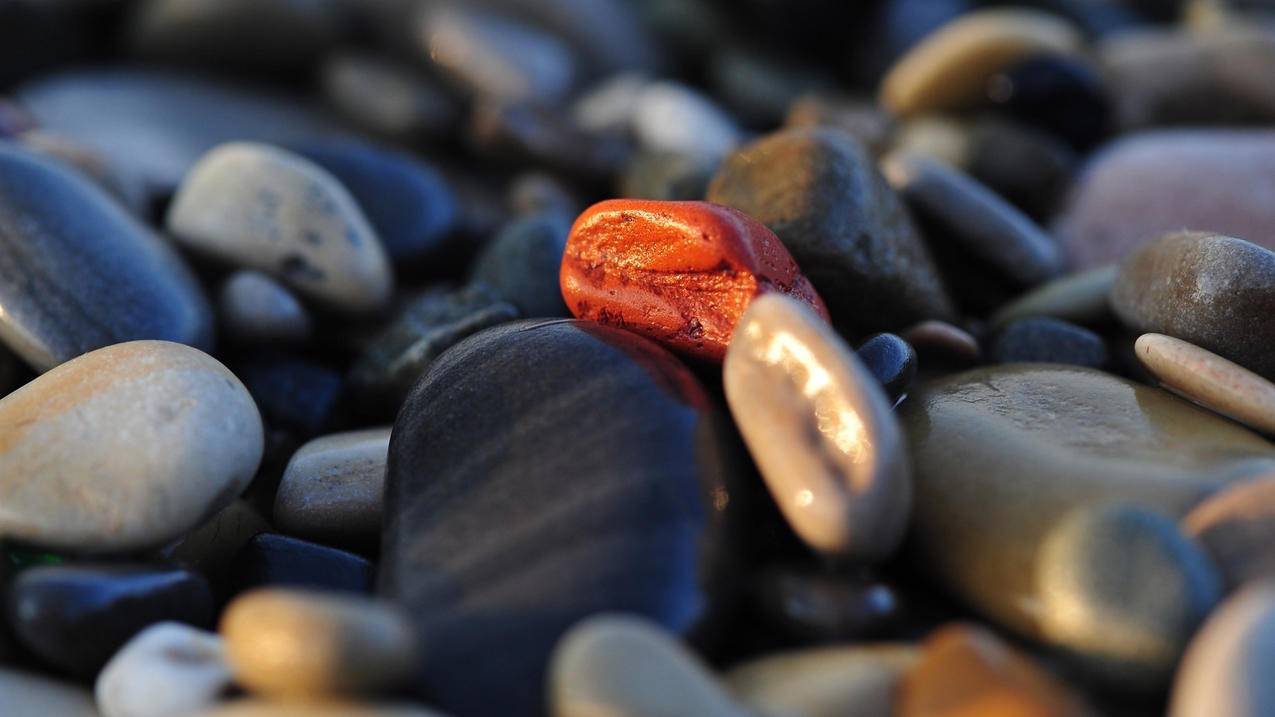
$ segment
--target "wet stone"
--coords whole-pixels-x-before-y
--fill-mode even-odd
[[[1039,362],[1074,365],[1102,369],[1108,361],[1106,346],[1102,337],[1085,328],[1061,320],[1045,317],[1019,319],[1008,323],[991,338],[988,348],[988,358],[994,363]]]
[[[857,357],[876,378],[883,388],[888,399],[893,402],[903,395],[917,373],[918,361],[916,352],[911,345],[895,334],[884,333],[874,335],[865,340],[856,350]]]
[[[570,218],[552,210],[539,212],[516,219],[504,227],[478,256],[471,270],[471,281],[488,286],[502,299],[515,307],[522,317],[564,317],[569,315],[557,278],[570,229]]]
[[[116,652],[97,677],[94,690],[98,707],[104,717],[169,717],[182,714],[194,714],[213,706],[231,686],[232,676],[225,659],[223,641],[214,634],[177,622],[158,622],[141,631]]]
[[[381,525],[382,501],[390,428],[384,427],[324,436],[306,443],[293,456],[285,469],[276,494],[273,515],[279,530],[295,536],[332,545],[366,545],[378,542]]]
[[[257,533],[235,556],[228,581],[237,593],[260,587],[294,587],[338,592],[365,593],[371,591],[373,567],[366,559],[345,551],[273,533]]]

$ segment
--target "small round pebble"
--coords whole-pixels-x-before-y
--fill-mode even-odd
[[[910,344],[895,334],[881,333],[870,337],[857,347],[856,355],[881,384],[886,394],[892,401],[897,399],[904,394],[917,373],[918,361],[916,352]]]
[[[381,513],[390,427],[383,427],[324,436],[306,443],[292,456],[285,469],[276,494],[273,514],[275,523],[281,531],[299,537],[339,545],[375,542],[380,535]]]
[[[1045,317],[1017,319],[1000,329],[991,339],[988,350],[988,358],[995,363],[1028,362],[1043,362],[1102,368],[1108,359],[1106,347],[1102,337],[1085,328],[1057,319]]]
[[[222,286],[219,297],[220,319],[230,339],[245,343],[273,343],[284,344],[304,342],[309,338],[313,330],[311,318],[303,305],[289,290],[264,273],[252,270],[238,270],[228,277]]]
[[[226,662],[222,641],[217,635],[179,623],[161,621],[140,632],[117,652],[98,675],[95,685],[96,703],[103,717],[166,717],[193,714],[213,705],[231,687],[232,675]]]

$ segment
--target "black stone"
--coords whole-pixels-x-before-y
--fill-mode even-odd
[[[195,278],[175,251],[92,182],[57,162],[0,142],[0,337],[24,360],[41,372],[93,349],[135,339],[164,339],[211,350],[213,326],[212,311]]]
[[[1025,362],[1041,362],[1067,364],[1097,368],[1105,367],[1108,358],[1107,349],[1102,337],[1087,329],[1061,320],[1044,317],[1019,319],[1007,325],[992,338],[989,347],[989,355],[992,361],[998,363]]]
[[[900,598],[889,584],[871,577],[815,572],[805,568],[768,568],[757,575],[750,588],[750,604],[766,624],[790,639],[803,643],[825,643],[858,641],[884,635],[896,626],[901,616]]]
[[[872,336],[861,344],[856,351],[858,357],[879,381],[890,399],[894,401],[904,394],[917,372],[918,364],[916,352],[911,345],[897,335],[885,333]]]
[[[236,555],[228,579],[229,592],[233,594],[260,587],[296,587],[339,592],[367,593],[371,591],[373,579],[373,565],[364,558],[346,551],[274,533],[260,533],[252,538]]]
[[[1079,159],[1076,154],[1065,142],[1046,132],[1001,117],[982,117],[975,121],[970,131],[968,160],[963,170],[985,184],[1037,221],[1051,217],[1056,210],[1060,198],[1069,187]]]
[[[445,711],[471,715],[540,715],[545,662],[561,633],[581,618],[605,609],[638,613],[699,644],[709,642],[735,588],[734,542],[724,539],[744,522],[731,478],[739,474],[733,432],[686,367],[655,343],[621,330],[589,322],[560,320],[514,323],[474,335],[439,358],[413,390],[395,424],[390,446],[380,592],[404,606],[414,618],[424,657],[417,685],[425,697]]]
[[[474,266],[471,278],[494,289],[499,296],[517,308],[521,315],[527,317],[566,317],[570,315],[562,297],[559,274],[571,222],[569,218],[555,211],[547,211],[514,220],[502,230],[480,255]]]
[[[324,363],[302,356],[270,351],[264,351],[235,359],[230,362],[234,371],[252,394],[268,427],[285,429],[303,436],[313,436],[324,430],[335,420],[334,413],[340,402],[345,383],[342,373]]]
[[[1086,151],[1102,141],[1108,134],[1111,106],[1103,79],[1093,67],[1077,58],[1048,55],[1024,60],[993,76],[988,82],[987,95],[998,110],[1023,123],[1045,130],[1069,143],[1075,150]]]
[[[23,646],[51,665],[81,678],[92,678],[120,647],[145,627],[160,621],[177,621],[208,628],[213,618],[213,601],[207,581],[195,572],[162,566],[69,564],[31,567],[18,574],[9,589],[6,609],[9,625]]]

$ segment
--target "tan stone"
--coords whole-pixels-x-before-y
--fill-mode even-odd
[[[892,717],[895,713],[897,689],[902,676],[917,663],[920,653],[916,647],[903,644],[881,644],[827,647],[788,652],[758,658],[730,670],[723,679],[740,703],[768,717]]]
[[[1138,338],[1135,343],[1135,351],[1140,361],[1163,386],[1197,403],[1268,434],[1275,434],[1275,384],[1233,362],[1185,341],[1161,334],[1149,333]]]

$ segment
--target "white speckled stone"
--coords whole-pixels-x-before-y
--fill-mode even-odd
[[[1231,597],[1212,614],[1193,639],[1178,669],[1168,711],[1169,717],[1264,717],[1275,713],[1275,681],[1271,681],[1271,668],[1275,655],[1275,583],[1264,581],[1252,585]]]
[[[96,680],[95,693],[98,707],[104,717],[179,717],[192,714],[211,706],[231,686],[231,672],[225,661],[223,643],[218,636],[181,623],[161,622],[145,629],[123,646],[103,669]]]
[[[917,663],[920,653],[916,646],[883,644],[828,647],[781,653],[756,659],[731,669],[723,679],[741,703],[768,717],[842,717],[853,714],[857,717],[891,717],[895,712],[897,687],[903,674]]]
[[[324,436],[308,442],[295,453],[286,467],[276,495],[274,510],[275,523],[280,530],[291,535],[319,541],[375,540],[380,534],[385,475],[391,426]]]

